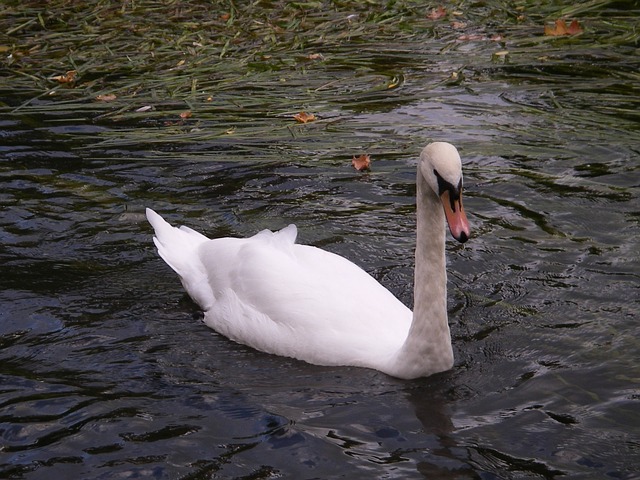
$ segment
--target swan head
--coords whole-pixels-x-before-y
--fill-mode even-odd
[[[466,242],[470,235],[469,224],[463,208],[462,199],[463,182],[461,160],[457,149],[449,143],[443,142],[433,142],[425,147],[421,153],[419,169],[425,180],[442,203],[446,219],[452,236],[461,243]]]

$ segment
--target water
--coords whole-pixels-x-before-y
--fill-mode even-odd
[[[0,478],[472,478],[640,478],[640,370],[638,366],[639,177],[640,136],[638,119],[637,51],[627,45],[584,51],[586,43],[569,42],[547,52],[554,61],[494,63],[489,42],[459,42],[443,57],[417,39],[376,57],[376,45],[369,47],[366,74],[330,67],[315,72],[327,89],[319,122],[297,127],[279,107],[269,79],[255,85],[251,101],[262,106],[227,135],[208,135],[228,128],[225,118],[204,121],[196,128],[141,121],[119,124],[68,111],[47,111],[47,105],[10,112],[20,102],[3,93],[8,106],[0,126],[0,261]],[[460,147],[465,171],[465,205],[472,227],[472,239],[464,246],[448,243],[449,311],[457,365],[451,371],[416,381],[400,381],[366,369],[320,367],[256,352],[217,335],[202,324],[196,307],[184,294],[177,278],[156,255],[142,210],[149,205],[175,223],[183,223],[213,236],[243,235],[296,222],[300,240],[342,254],[365,268],[407,304],[411,304],[416,156],[430,140],[447,140]],[[350,157],[365,150],[372,154],[373,171],[363,174],[350,169]],[[397,89],[374,90],[391,72],[401,81]],[[510,48],[512,58],[532,47],[524,40]],[[344,46],[334,58],[353,58],[354,50]],[[408,61],[418,51],[426,57],[423,63]],[[449,76],[459,70],[464,81]],[[242,101],[243,84],[235,94]]]

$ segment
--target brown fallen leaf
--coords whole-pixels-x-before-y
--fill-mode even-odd
[[[546,25],[545,24],[544,31],[545,36],[556,36],[575,35],[583,32],[582,28],[577,20],[573,20],[567,27],[566,21],[562,19],[555,20],[554,26]]]
[[[113,94],[102,94],[96,96],[95,99],[99,101],[106,102],[111,102],[116,100],[117,99],[117,95]]]
[[[77,71],[75,70],[69,70],[71,71],[67,71],[64,75],[60,75],[52,77],[50,77],[54,80],[58,80],[57,81],[62,84],[67,83],[71,83],[75,82],[77,75]]]
[[[179,114],[180,118],[185,119],[187,119],[191,117],[192,116],[192,112],[190,111],[184,111]]]
[[[370,170],[370,154],[363,154],[357,157],[353,155],[352,165],[356,170],[361,171]]]
[[[324,56],[322,54],[318,53],[310,53],[307,58],[310,60],[323,60],[324,58]]]
[[[487,39],[484,35],[478,34],[464,34],[459,36],[457,40],[460,41],[465,42],[485,40]]]
[[[292,116],[297,122],[301,123],[305,123],[311,122],[316,120],[316,116],[314,114],[310,114],[303,111],[299,113]]]
[[[442,6],[438,6],[440,7],[434,8],[427,14],[427,18],[431,20],[437,20],[445,16],[446,14],[446,9]]]
[[[575,35],[583,32],[583,28],[582,28],[577,20],[573,20],[570,24],[567,30],[568,34],[571,35]]]

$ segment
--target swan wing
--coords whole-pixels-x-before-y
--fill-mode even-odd
[[[300,359],[312,363],[326,365],[355,365],[372,367],[398,350],[406,338],[412,318],[411,311],[361,268],[342,257],[315,247],[294,244],[296,226],[290,226],[276,233],[266,231],[248,239],[217,239],[199,245],[199,256],[209,276],[209,284],[216,301],[205,313],[205,323],[215,330],[236,341],[266,352]]]

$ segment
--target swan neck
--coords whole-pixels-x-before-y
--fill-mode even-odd
[[[415,262],[414,291],[414,323],[418,320],[425,320],[425,316],[417,314],[432,312],[435,307],[438,314],[437,319],[446,323],[447,318],[446,305],[446,269],[445,246],[446,233],[444,212],[440,200],[426,183],[421,174],[418,172],[417,193],[417,224]]]
[[[415,258],[413,319],[408,336],[397,357],[398,367],[405,370],[405,378],[413,378],[448,370],[453,366],[453,355],[447,315],[447,307],[445,243],[445,219],[443,209],[439,199],[427,183],[418,169],[417,180],[417,230]]]

